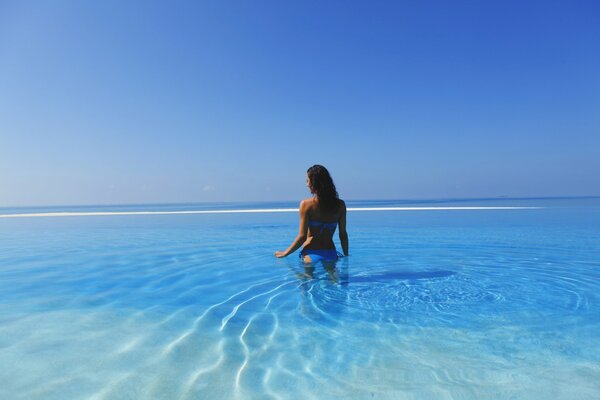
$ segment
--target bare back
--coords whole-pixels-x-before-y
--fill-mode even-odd
[[[330,249],[336,249],[332,238],[337,226],[339,226],[340,234],[345,233],[345,219],[346,209],[345,204],[342,200],[338,200],[338,204],[335,210],[331,211],[323,211],[319,205],[318,198],[314,197],[303,201],[304,206],[308,223],[307,239],[303,247],[305,249],[321,250]]]

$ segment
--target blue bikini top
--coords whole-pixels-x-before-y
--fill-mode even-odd
[[[316,228],[320,227],[319,234],[323,234],[323,229],[328,228],[332,234],[334,232],[337,226],[337,222],[327,223],[321,221],[315,220],[309,220],[309,226],[315,228]]]

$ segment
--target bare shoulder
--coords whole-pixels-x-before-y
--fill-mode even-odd
[[[344,200],[340,199],[338,199],[339,201],[339,206],[341,211],[345,211],[346,209],[346,204]]]
[[[310,209],[314,206],[314,199],[312,198],[307,198],[302,200],[301,201],[299,207],[301,211],[306,211]]]

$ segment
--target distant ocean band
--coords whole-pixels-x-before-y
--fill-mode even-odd
[[[32,213],[6,214],[0,214],[0,218],[20,218],[43,217],[66,217],[89,216],[134,215],[167,215],[190,214],[221,214],[244,213],[285,213],[298,212],[298,208],[267,208],[263,209],[231,209],[209,210],[191,210],[169,211],[101,211],[79,212],[54,212]],[[545,207],[504,206],[491,206],[487,207],[479,206],[451,207],[446,207],[348,207],[347,210],[351,212],[372,211],[435,211],[458,210],[512,210],[535,209],[540,209]]]

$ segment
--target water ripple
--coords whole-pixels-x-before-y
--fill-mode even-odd
[[[308,272],[296,258],[274,259],[271,251],[298,222],[282,215],[240,221],[239,216],[204,216],[122,219],[67,220],[3,220],[7,239],[0,246],[0,398],[25,399],[113,398],[118,397],[191,399],[198,398],[426,398],[594,398],[600,391],[600,360],[597,333],[600,329],[600,234],[594,224],[577,225],[539,222],[524,210],[518,217],[507,212],[502,219],[482,212],[483,219],[440,213],[434,218],[405,213],[378,219],[356,215],[349,226],[354,253],[331,270],[319,265]]]

